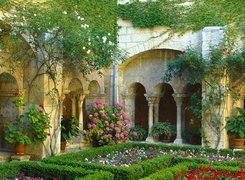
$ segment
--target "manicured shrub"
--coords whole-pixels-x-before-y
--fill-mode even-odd
[[[0,163],[0,179],[5,179],[10,178],[8,179],[13,179],[17,176],[15,175],[19,175],[21,172],[21,165],[20,167],[21,163],[19,162],[12,162],[10,163]]]
[[[68,180],[71,179],[71,180],[76,178],[77,177],[82,177],[86,176],[90,174],[94,174],[95,173],[93,170],[89,170],[80,168],[75,168],[70,166],[66,166],[51,164],[46,164],[38,162],[26,162],[28,163],[23,163],[21,166],[21,170],[24,174],[25,176],[36,177],[40,177],[46,179],[54,179],[55,176],[58,179],[64,179]]]
[[[79,178],[75,178],[75,180],[112,180],[114,179],[114,175],[112,173],[104,171],[99,171],[93,174],[88,175],[84,177]]]

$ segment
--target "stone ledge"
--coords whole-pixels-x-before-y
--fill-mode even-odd
[[[11,156],[11,161],[29,161],[30,159],[30,155],[15,155]]]

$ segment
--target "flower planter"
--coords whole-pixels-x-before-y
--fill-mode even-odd
[[[245,139],[243,138],[237,139],[239,138],[234,138],[233,140],[234,148],[239,149],[244,149],[244,141]]]
[[[67,141],[63,141],[62,143],[61,141],[60,147],[61,151],[65,151],[67,143]]]
[[[24,155],[26,150],[26,145],[15,145],[15,154],[18,155]]]

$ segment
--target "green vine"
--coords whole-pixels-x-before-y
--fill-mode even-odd
[[[202,125],[209,128],[216,136],[216,142],[215,146],[218,147],[219,145],[222,130],[225,128],[223,120],[223,107],[229,95],[235,100],[244,99],[244,92],[239,92],[242,87],[244,87],[245,77],[245,57],[243,52],[239,51],[232,52],[226,48],[220,49],[213,49],[211,52],[211,56],[210,60],[206,60],[201,57],[196,51],[190,50],[186,53],[184,52],[175,60],[169,62],[167,67],[167,71],[165,75],[163,81],[168,82],[177,77],[183,79],[186,83],[193,84],[201,83],[203,88],[201,92],[196,92],[190,95],[191,100],[191,104],[186,108],[191,110],[194,115],[195,116],[202,121]],[[201,135],[205,138],[205,132]],[[201,99],[201,94],[203,96]]]
[[[197,31],[202,29],[207,26],[221,26],[228,25],[237,31],[244,32],[244,18],[245,14],[244,12],[245,6],[243,0],[231,0],[227,1],[221,0],[199,0],[193,1],[192,6],[190,1],[186,0],[175,0],[171,1],[165,0],[159,0],[155,2],[150,1],[146,2],[140,2],[136,0],[132,3],[128,4],[118,5],[118,14],[122,19],[131,21],[134,27],[145,28],[150,28],[156,26],[165,26],[169,27],[172,31],[177,32],[183,33],[189,31]]]

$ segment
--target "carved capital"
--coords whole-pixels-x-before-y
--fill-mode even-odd
[[[176,105],[182,105],[182,104],[184,97],[188,96],[187,95],[182,93],[174,93],[173,96],[176,103]]]

